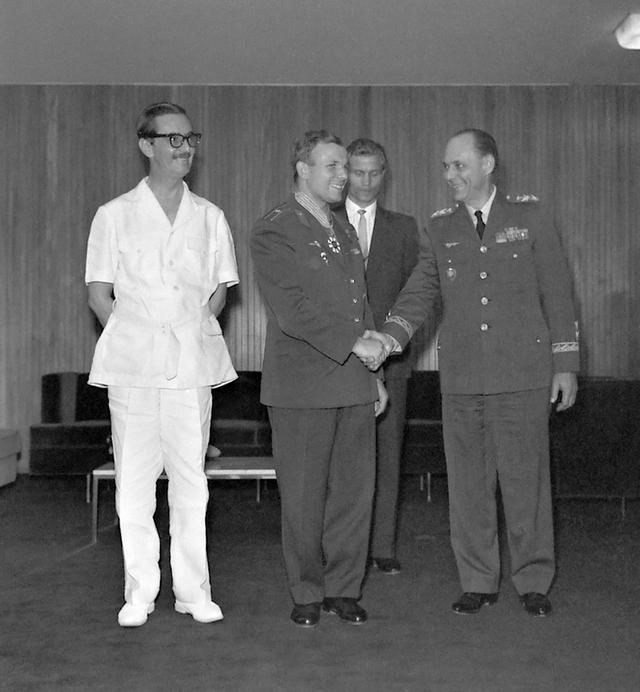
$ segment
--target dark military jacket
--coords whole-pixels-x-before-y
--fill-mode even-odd
[[[372,314],[367,302],[363,263],[355,233],[334,215],[334,241],[326,230],[293,196],[256,222],[251,237],[251,250],[256,276],[265,304],[268,317],[262,375],[261,401],[267,405],[294,408],[316,408],[339,407],[374,402],[378,397],[376,378],[350,350],[367,328],[374,329]]]
[[[372,310],[376,329],[382,330],[388,313],[409,277],[418,257],[418,227],[414,217],[384,209],[378,203],[365,274],[366,278],[368,300]],[[408,344],[402,354],[386,361],[384,367],[385,379],[397,377],[409,378],[415,359]],[[345,207],[341,206],[335,211],[346,224],[348,222]]]
[[[554,372],[578,371],[579,365],[578,340],[570,276],[558,233],[551,218],[532,195],[523,195],[510,199],[496,194],[481,242],[464,204],[435,213],[422,239],[418,264],[390,312],[384,329],[404,345],[429,313],[438,297],[442,302],[442,318],[439,333],[438,353],[442,392],[453,394],[488,394],[518,391],[549,386]]]

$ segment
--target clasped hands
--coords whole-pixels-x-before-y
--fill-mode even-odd
[[[377,370],[395,348],[395,343],[392,337],[387,334],[373,330],[366,330],[362,336],[358,338],[353,347],[352,351],[361,361],[366,367],[372,371]]]

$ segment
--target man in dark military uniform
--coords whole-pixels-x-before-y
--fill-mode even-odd
[[[496,488],[500,486],[511,558],[511,577],[525,610],[536,617],[551,614],[551,605],[547,596],[555,571],[549,467],[548,415],[551,401],[560,411],[574,404],[577,388],[575,372],[579,365],[578,341],[569,273],[555,224],[533,195],[502,197],[491,180],[499,161],[494,137],[480,130],[464,130],[450,140],[445,150],[444,173],[458,205],[434,214],[422,242],[419,262],[389,315],[384,329],[396,349],[404,346],[440,297],[442,301],[442,320],[438,343],[443,407],[443,425],[449,489],[451,539],[464,594],[451,606],[456,613],[471,614],[497,601],[500,573],[497,527]]]
[[[346,180],[346,152],[338,138],[324,130],[307,132],[295,145],[293,158],[295,194],[256,223],[250,241],[257,280],[265,302],[268,318],[262,377],[261,401],[267,405],[273,434],[274,459],[281,497],[283,551],[294,607],[290,617],[298,626],[311,627],[318,623],[321,605],[350,624],[363,624],[368,613],[358,605],[366,563],[375,472],[375,414],[383,412],[387,397],[382,381],[367,368],[381,356],[382,344],[366,334],[374,323],[366,299],[363,261],[355,234],[330,211],[329,204],[340,201]]]
[[[388,312],[411,273],[418,256],[418,230],[416,221],[413,217],[385,209],[378,202],[377,198],[382,189],[387,168],[387,158],[383,146],[369,139],[356,139],[347,148],[349,168],[348,193],[344,204],[335,210],[342,220],[349,221],[356,231],[365,259],[365,271],[368,300],[372,310],[376,329],[382,329]],[[373,564],[384,574],[397,574],[402,568],[396,556],[396,526],[401,454],[405,423],[407,384],[412,371],[413,357],[408,347],[400,356],[386,363],[384,373],[389,402],[385,414],[377,419],[377,451],[376,486],[370,550]]]

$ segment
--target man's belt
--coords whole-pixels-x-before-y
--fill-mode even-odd
[[[164,374],[167,380],[175,379],[178,372],[178,366],[181,350],[181,345],[175,333],[177,328],[193,322],[201,323],[210,317],[211,313],[207,305],[203,307],[196,313],[189,313],[182,319],[172,322],[161,322],[150,317],[130,310],[122,305],[118,300],[114,302],[114,315],[118,320],[132,323],[139,327],[143,327],[151,330],[159,336],[166,352],[164,367]]]

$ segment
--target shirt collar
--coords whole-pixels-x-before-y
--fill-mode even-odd
[[[316,201],[304,192],[299,191],[295,191],[294,196],[297,202],[302,206],[325,228],[332,228],[333,222],[330,210],[328,213],[318,205]]]
[[[367,214],[372,214],[376,212],[377,206],[377,200],[374,200],[372,203],[365,207],[360,206],[355,203],[347,196],[345,200],[345,206],[348,213],[357,213],[361,209],[365,209]]]
[[[368,219],[370,223],[375,220],[375,217],[377,209],[377,200],[374,200],[371,204],[366,207],[362,207],[353,202],[349,197],[346,197],[345,202],[345,210],[350,223],[357,228],[357,221],[359,218],[358,214],[361,209],[365,209],[365,215]]]
[[[167,221],[172,228],[175,228],[183,223],[191,217],[195,211],[196,206],[193,199],[188,186],[184,180],[182,182],[183,192],[179,206],[173,224],[170,223],[158,200],[149,185],[149,179],[147,175],[140,182],[134,191],[138,199],[147,205],[151,205],[157,209]]]
[[[491,194],[489,198],[485,204],[479,209],[482,213],[483,220],[486,225],[489,215],[490,211],[496,195],[497,189],[495,185],[493,185],[493,189]],[[475,218],[475,213],[478,209],[477,207],[473,207],[466,204],[465,205],[472,220],[476,219]]]

